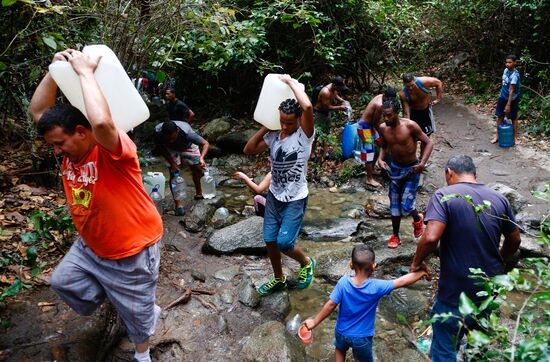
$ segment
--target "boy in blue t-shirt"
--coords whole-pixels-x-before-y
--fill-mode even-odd
[[[335,362],[344,362],[347,350],[351,347],[355,361],[373,361],[372,350],[376,310],[380,298],[390,293],[392,290],[413,284],[428,273],[424,271],[419,271],[407,274],[395,280],[384,280],[370,278],[376,267],[374,250],[369,246],[361,243],[353,248],[350,264],[350,268],[355,271],[355,276],[344,276],[339,280],[328,301],[313,319],[307,319],[304,323],[309,330],[314,328],[333,312],[335,308],[339,305],[338,315],[335,327]]]
[[[490,142],[494,143],[498,142],[498,127],[503,121],[505,116],[512,120],[514,132],[515,143],[518,143],[518,112],[520,96],[520,75],[517,69],[515,69],[517,59],[515,55],[511,54],[505,57],[505,69],[502,76],[502,86],[497,103],[495,115],[498,117],[497,122],[497,131],[494,138]]]

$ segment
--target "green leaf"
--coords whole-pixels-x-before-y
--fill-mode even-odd
[[[531,194],[535,197],[545,201],[550,201],[550,193],[546,192],[535,191]]]
[[[443,196],[439,201],[443,203],[455,198],[461,197],[461,195],[457,193],[455,194],[448,194]]]
[[[0,61],[0,71],[3,71],[7,69],[8,67],[5,63]]]
[[[166,79],[167,75],[164,71],[160,70],[156,72],[156,77],[158,81],[158,82],[162,83]]]
[[[8,7],[16,3],[18,1],[16,0],[2,0],[2,6],[4,7]]]
[[[531,297],[531,300],[536,301],[546,302],[550,302],[550,292],[542,292],[536,294]]]
[[[463,197],[467,202],[473,206],[474,206],[474,202],[471,196],[469,195],[464,195],[464,197]]]
[[[55,40],[52,36],[48,35],[46,35],[42,37],[42,41],[48,46],[54,50],[57,50],[57,44]]]
[[[27,247],[26,254],[28,259],[30,263],[34,263],[38,257],[37,250],[36,246],[32,246],[28,248]]]
[[[31,243],[37,241],[37,235],[34,233],[25,233],[20,235],[21,241],[23,241],[25,243]]]
[[[23,287],[26,288],[30,288],[31,286],[22,282],[18,277],[13,283],[13,284],[6,288],[0,296],[0,301],[4,300],[5,298],[13,296],[20,292],[20,291]]]
[[[460,312],[463,316],[480,313],[477,307],[467,295],[463,292],[460,294],[459,301],[459,309]]]
[[[483,346],[489,344],[491,340],[490,339],[486,334],[478,330],[472,330],[468,335],[468,343],[471,344],[478,346]]]

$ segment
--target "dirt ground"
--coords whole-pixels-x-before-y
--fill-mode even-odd
[[[478,180],[483,183],[500,182],[518,190],[527,201],[526,212],[538,218],[548,212],[549,205],[531,196],[530,192],[542,188],[545,182],[550,181],[550,153],[548,140],[532,140],[524,138],[522,144],[512,148],[504,149],[490,143],[495,127],[492,116],[480,113],[473,107],[468,107],[447,95],[435,109],[437,132],[432,138],[435,144],[428,171],[424,181],[424,191],[420,193],[420,202],[424,204],[435,189],[444,185],[444,166],[449,157],[456,154],[467,154],[473,158],[478,168]],[[25,290],[8,300],[0,309],[0,318],[10,319],[12,326],[0,332],[0,360],[20,361],[69,360],[95,360],[92,356],[100,341],[106,324],[104,307],[95,318],[79,317],[74,313],[46,286]],[[248,257],[226,257],[204,256],[201,251],[202,240],[200,236],[190,235],[173,219],[167,222],[162,265],[162,276],[159,288],[159,303],[166,304],[181,294],[183,284],[218,291],[220,284],[216,282],[208,283],[211,278],[211,266],[228,267],[244,262]],[[201,319],[201,308],[205,310],[204,303],[199,303],[197,298],[189,307],[188,316],[195,324],[195,333],[189,336],[189,343],[186,347],[186,360],[198,360],[197,356],[204,356],[212,346],[205,345],[205,339],[216,331],[216,321]],[[253,314],[234,323],[240,324],[243,333],[250,332],[253,327],[248,324],[260,321],[260,316]],[[224,351],[230,360],[237,360],[230,354],[240,347],[228,341]],[[205,285],[200,282],[197,273],[202,274],[207,281]],[[243,307],[236,303],[236,311]]]

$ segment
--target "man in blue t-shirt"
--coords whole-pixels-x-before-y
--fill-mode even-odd
[[[517,59],[515,55],[511,54],[505,57],[505,69],[502,76],[502,86],[497,103],[495,115],[498,117],[497,122],[497,131],[494,138],[490,142],[494,143],[498,142],[498,127],[503,121],[505,117],[512,120],[514,131],[515,143],[519,143],[518,138],[518,124],[519,114],[518,114],[520,95],[520,75],[517,69],[515,69]]]
[[[384,296],[390,294],[392,290],[413,284],[427,274],[425,271],[418,271],[407,274],[395,280],[385,280],[370,278],[376,267],[374,250],[369,246],[362,243],[353,248],[351,257],[350,266],[355,273],[353,277],[344,275],[338,282],[330,296],[329,300],[315,317],[304,322],[305,326],[310,330],[314,328],[333,312],[335,308],[339,305],[338,315],[335,327],[335,361],[345,361],[346,352],[351,347],[355,361],[368,362],[373,361],[372,350],[372,342],[374,331],[376,311],[379,300]]]
[[[433,335],[430,357],[432,362],[445,361],[455,361],[457,351],[465,331],[457,324],[461,315],[458,309],[459,296],[463,292],[475,303],[480,303],[484,299],[476,294],[484,288],[476,285],[477,281],[469,277],[471,268],[480,268],[489,276],[504,274],[505,266],[520,246],[520,236],[510,204],[506,198],[497,192],[476,181],[476,169],[472,159],[464,155],[457,155],[449,159],[446,166],[445,175],[448,186],[439,189],[431,197],[425,218],[427,227],[419,242],[410,271],[427,270],[424,261],[437,247],[439,242],[440,272],[437,298],[432,310],[432,314],[452,313],[458,317],[432,323]],[[475,205],[483,205],[487,200],[490,204],[490,208],[476,215],[474,208],[465,198],[467,194],[472,199]],[[442,201],[444,195],[458,194],[446,201]],[[504,235],[504,243],[500,246],[501,235]],[[469,328],[476,328],[473,323]]]

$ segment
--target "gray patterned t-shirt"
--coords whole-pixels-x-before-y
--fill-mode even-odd
[[[272,162],[272,180],[269,189],[276,199],[282,202],[289,202],[302,199],[308,196],[307,177],[307,163],[310,155],[315,134],[308,138],[300,126],[294,133],[281,140],[280,138],[280,131],[272,131],[264,135],[264,140],[270,148],[270,154]]]

